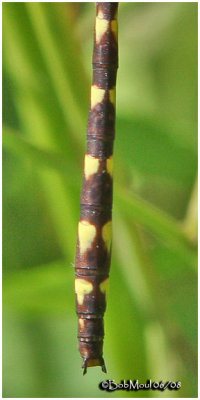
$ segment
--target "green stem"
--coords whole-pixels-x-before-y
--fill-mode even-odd
[[[37,37],[39,46],[40,46],[42,55],[53,84],[55,92],[59,101],[65,117],[66,118],[66,122],[70,127],[78,142],[80,141],[80,132],[83,130],[84,122],[81,109],[79,108],[75,99],[73,93],[69,84],[69,80],[66,76],[67,72],[61,60],[59,52],[54,41],[54,38],[49,28],[43,5],[40,3],[34,2],[36,3],[26,3],[27,9]]]
[[[182,227],[183,231],[191,241],[195,244],[197,244],[198,236],[198,176],[195,181],[194,187],[192,191],[191,195],[186,214],[185,218],[182,224]]]
[[[129,191],[121,186],[117,185],[117,189],[115,195],[118,206],[120,209],[122,214],[126,214],[130,220],[130,218],[142,225],[148,230],[164,241],[165,244],[175,250],[177,254],[193,268],[196,268],[197,259],[196,256],[196,250],[188,239],[185,235],[182,230],[181,224],[175,220],[170,216]]]

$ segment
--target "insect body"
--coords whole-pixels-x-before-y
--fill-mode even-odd
[[[88,367],[100,365],[105,373],[106,369],[103,357],[103,344],[104,332],[103,317],[106,307],[106,296],[108,285],[111,254],[112,216],[112,186],[113,158],[113,145],[115,134],[115,91],[118,62],[117,27],[117,15],[118,3],[98,2],[96,9],[95,38],[93,60],[93,81],[91,89],[91,97],[87,135],[87,152],[85,156],[83,185],[81,199],[81,215],[78,227],[78,237],[75,267],[76,271],[75,285],[76,299],[76,307],[79,325],[78,329],[79,347],[83,361],[84,375]]]

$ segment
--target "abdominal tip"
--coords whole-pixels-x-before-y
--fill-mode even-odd
[[[84,367],[83,374],[84,376],[87,372],[87,367]]]
[[[87,372],[87,360],[85,359],[82,366],[83,370],[83,374],[84,376]]]
[[[102,371],[105,373],[107,373],[107,370],[105,365],[106,364],[102,365]]]
[[[83,374],[84,376],[87,372],[87,367],[96,366],[101,366],[103,372],[106,373],[107,373],[107,372],[104,360],[103,358],[99,358],[99,359],[92,360],[88,359],[85,359],[82,366],[83,370]]]

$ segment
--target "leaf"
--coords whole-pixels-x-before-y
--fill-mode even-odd
[[[40,314],[51,314],[53,313],[60,314],[68,312],[69,316],[74,313],[74,308],[70,306],[74,301],[74,289],[73,291],[74,283],[73,284],[74,276],[73,267],[70,263],[68,264],[58,261],[53,263],[32,268],[27,270],[23,270],[10,274],[5,274],[4,279],[3,300],[4,306],[21,313]]]
[[[123,215],[125,214],[129,219],[129,221],[131,217],[132,222],[136,222],[141,224],[149,231],[150,231],[158,237],[162,239],[169,248],[173,248],[177,255],[187,262],[193,270],[196,270],[196,263],[197,263],[195,247],[189,242],[185,235],[182,231],[181,225],[177,222],[171,217],[160,210],[156,208],[129,191],[125,189],[119,190],[116,194],[117,204]]]

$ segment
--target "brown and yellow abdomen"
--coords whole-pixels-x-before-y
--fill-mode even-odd
[[[83,362],[84,374],[88,367],[100,365],[105,373],[106,370],[103,358],[103,342],[104,334],[103,317],[106,307],[106,297],[108,286],[111,255],[112,223],[112,199],[113,177],[113,145],[115,134],[115,98],[116,76],[118,64],[117,25],[117,13],[118,3],[97,3],[97,8],[95,28],[95,38],[93,60],[93,81],[91,89],[91,97],[87,135],[87,151],[84,162],[84,173],[81,200],[81,215],[78,227],[78,237],[75,267],[76,271],[75,285],[76,299],[76,308],[78,316],[78,329],[79,347]]]

